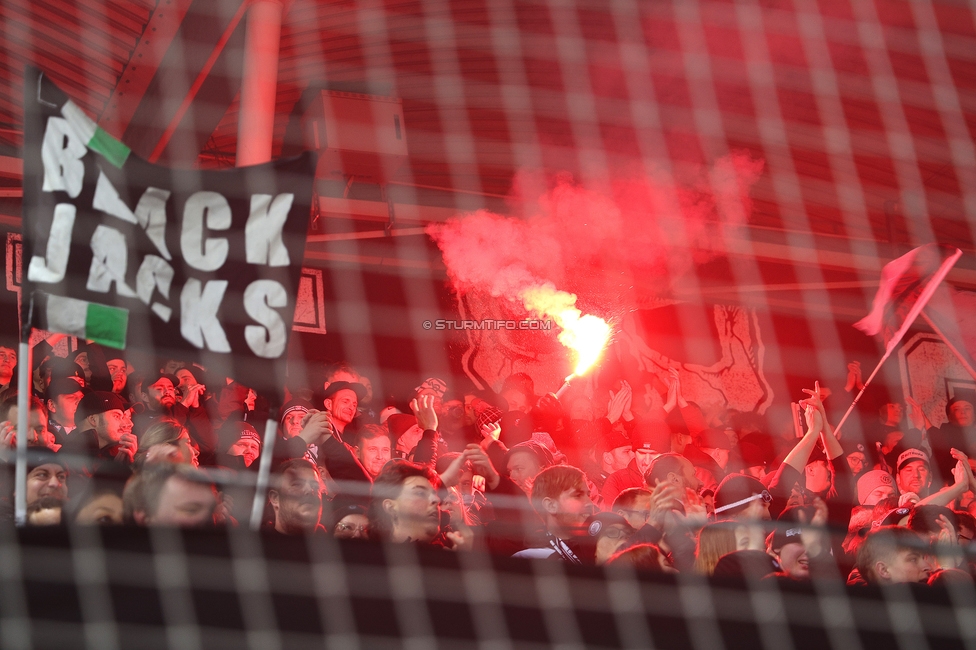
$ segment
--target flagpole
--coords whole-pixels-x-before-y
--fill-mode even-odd
[[[278,413],[278,407],[271,407],[266,424],[261,456],[258,471],[256,490],[251,512],[250,527],[252,531],[259,531],[264,511],[266,495],[268,490],[272,460],[273,449],[276,438]]]
[[[849,407],[847,411],[834,431],[835,435],[840,438],[840,430],[855,407],[867,387],[916,319],[944,279],[962,254],[961,249],[956,249],[955,253],[944,260],[936,272],[926,285],[897,331],[887,343],[885,353]]]
[[[26,502],[28,423],[30,400],[31,352],[29,341],[29,328],[28,333],[19,344],[18,363],[18,408],[16,444],[15,484],[15,523],[19,526],[26,526]]]
[[[864,383],[861,389],[855,397],[839,423],[834,430],[835,435],[839,440],[841,437],[841,429],[844,424],[864,393],[869,384],[877,374],[884,363],[890,355],[894,348],[892,345],[887,349],[885,353],[870,375]]]
[[[926,322],[950,349],[967,372],[976,380],[976,372],[968,361],[944,334],[941,330],[927,315],[923,309],[921,316]]]

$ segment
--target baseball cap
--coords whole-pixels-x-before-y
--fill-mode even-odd
[[[46,399],[53,399],[62,395],[69,395],[78,392],[84,392],[84,388],[75,380],[67,377],[60,377],[52,380],[46,391]]]
[[[900,471],[907,463],[918,460],[919,460],[929,465],[929,457],[924,451],[914,448],[910,448],[905,450],[898,456],[896,464],[896,471]]]
[[[75,424],[80,428],[82,423],[87,417],[118,409],[124,412],[128,407],[120,397],[114,393],[105,391],[92,391],[83,397],[79,403],[75,415]]]
[[[67,359],[57,358],[51,362],[51,374],[52,380],[56,378],[65,378],[76,377],[84,386],[85,380],[85,375],[83,369],[75,362]]]
[[[782,525],[773,532],[770,548],[776,552],[788,544],[793,543],[802,543],[801,529],[798,525],[787,527]]]
[[[171,374],[162,372],[157,370],[147,374],[143,380],[142,386],[142,390],[145,391],[156,383],[161,379],[167,379],[173,384],[174,388],[179,385],[180,381],[176,376]]]
[[[634,529],[624,517],[610,512],[600,512],[591,516],[586,520],[585,525],[587,532],[590,537],[598,538],[613,526],[623,526],[627,534],[633,534]]]
[[[633,446],[634,450],[651,451],[661,453],[666,453],[670,451],[671,445],[671,431],[666,422],[659,420],[649,420],[640,422],[635,426],[632,437]]]
[[[802,543],[800,524],[802,523],[800,515],[802,512],[806,521],[810,521],[814,517],[815,509],[812,505],[795,505],[784,509],[777,519],[777,526],[772,534],[770,549],[778,550],[791,543]]]
[[[873,525],[876,527],[894,525],[898,525],[902,519],[910,515],[915,507],[909,506],[907,507],[899,507],[889,510],[884,516]]]

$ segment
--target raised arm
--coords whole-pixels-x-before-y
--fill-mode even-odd
[[[822,427],[820,437],[823,442],[827,459],[831,461],[843,455],[843,449],[833,430],[828,421],[819,384],[819,382],[815,382],[815,390],[804,389],[803,392],[807,393],[809,397],[800,403],[805,406],[812,406],[819,414]]]
[[[805,467],[814,449],[822,431],[824,421],[816,407],[808,404],[805,407],[805,415],[807,430],[804,435],[784,459],[783,464],[791,467],[802,475]]]
[[[941,490],[919,501],[916,505],[934,505],[947,506],[973,487],[976,482],[968,457],[960,450],[953,448],[950,455],[957,461],[952,473],[954,480],[953,484],[945,487]]]

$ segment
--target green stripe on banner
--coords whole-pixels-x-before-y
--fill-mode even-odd
[[[120,169],[124,164],[131,151],[128,147],[99,127],[96,130],[88,145],[91,149],[101,154],[112,164]]]
[[[128,315],[128,310],[94,303],[88,304],[85,326],[85,338],[92,341],[111,347],[119,349],[125,349]]]

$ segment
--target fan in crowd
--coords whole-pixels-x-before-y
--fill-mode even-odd
[[[641,571],[793,581],[840,577],[855,585],[972,579],[965,551],[976,533],[973,468],[974,405],[957,395],[945,405],[947,421],[934,427],[915,401],[889,402],[862,414],[863,432],[851,425],[840,438],[831,427],[820,386],[804,391],[801,431],[773,432],[756,413],[706,413],[683,395],[679,371],[668,371],[658,389],[647,383],[638,397],[627,381],[617,380],[604,389],[605,409],[594,395],[576,396],[564,403],[551,394],[538,397],[530,377],[514,373],[495,391],[461,391],[439,377],[427,377],[408,395],[375,404],[371,381],[346,362],[324,370],[321,382],[309,387],[290,386],[278,416],[278,437],[268,455],[272,472],[263,521],[267,536],[332,536],[355,544],[376,540],[427,545],[453,552],[479,549],[510,556],[585,565],[628,564]],[[90,343],[65,359],[47,353],[35,369],[28,421],[27,524],[33,525],[235,526],[246,520],[264,444],[268,406],[247,387],[176,359],[159,359],[151,368],[134,369],[121,354]],[[16,354],[0,347],[0,446],[15,447],[18,400],[11,378]],[[0,517],[13,518],[15,495],[12,464],[1,473]]]

